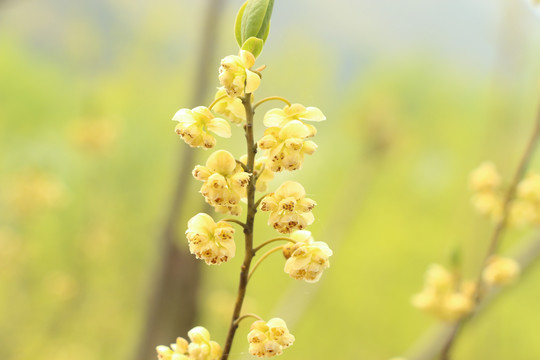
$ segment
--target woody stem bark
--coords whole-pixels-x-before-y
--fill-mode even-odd
[[[222,355],[221,360],[227,360],[231,349],[236,331],[238,327],[238,320],[240,316],[246,292],[248,281],[248,276],[250,269],[251,263],[255,253],[253,247],[254,221],[257,210],[255,200],[256,180],[253,174],[254,168],[255,157],[257,149],[253,133],[253,123],[254,111],[251,99],[251,94],[246,94],[242,99],[246,114],[246,123],[244,127],[247,144],[247,155],[248,157],[246,166],[247,172],[251,174],[247,189],[247,213],[244,230],[245,244],[245,254],[243,263],[241,267],[238,291],[231,321]]]

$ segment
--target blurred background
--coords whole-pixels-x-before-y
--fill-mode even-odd
[[[0,360],[82,360],[155,359],[153,347],[173,341],[197,323],[210,329],[213,339],[223,344],[235,296],[242,251],[234,260],[215,268],[193,261],[183,234],[188,219],[205,208],[198,184],[189,173],[194,164],[204,162],[210,152],[190,150],[175,133],[171,117],[179,108],[210,104],[217,83],[217,71],[221,57],[238,52],[231,28],[241,0],[80,0],[0,0]],[[246,299],[246,311],[285,319],[297,340],[281,359],[385,359],[405,353],[437,322],[409,306],[411,296],[422,288],[424,270],[433,262],[447,264],[452,250],[461,249],[465,276],[475,276],[492,224],[476,215],[469,204],[468,173],[484,160],[494,160],[508,181],[530,134],[540,92],[540,16],[526,0],[443,0],[276,1],[270,36],[258,64],[267,64],[259,96],[280,95],[300,103],[321,108],[329,120],[318,125],[318,153],[306,159],[302,171],[280,175],[270,184],[274,189],[285,179],[299,180],[318,203],[311,232],[334,249],[331,266],[317,285],[293,281],[282,270],[284,260],[274,256],[255,274]],[[466,329],[456,345],[456,359],[539,359],[538,322],[540,267],[535,266]],[[239,157],[245,152],[241,128],[234,128],[231,140],[218,139],[218,148],[226,148]],[[504,241],[505,252],[536,235],[532,228],[509,231]],[[239,332],[230,359],[248,359],[245,324]],[[258,216],[256,232],[259,242],[275,236],[264,213]],[[258,134],[264,128],[259,117]],[[539,160],[532,167],[540,172]]]

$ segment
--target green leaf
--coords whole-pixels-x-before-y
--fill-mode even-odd
[[[243,42],[242,39],[242,27],[241,29],[242,24],[242,20],[246,6],[248,2],[247,0],[241,7],[238,12],[236,18],[234,26],[235,36],[239,47],[242,47]]]
[[[265,43],[268,37],[270,29],[270,22],[267,27],[266,25],[266,30],[262,37],[261,38],[263,41]]]
[[[250,37],[250,38],[246,40],[242,46],[242,50],[246,50],[252,53],[255,57],[256,58],[259,56],[262,51],[264,45],[264,41],[263,40],[256,37]]]
[[[251,37],[256,37],[263,39],[266,32],[267,34],[273,8],[274,0],[248,0],[247,5],[244,11],[241,24],[241,37],[244,42]]]

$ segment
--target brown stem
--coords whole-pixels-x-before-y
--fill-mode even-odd
[[[537,113],[533,131],[526,148],[515,173],[511,184],[505,196],[503,204],[502,214],[500,219],[497,223],[491,238],[476,282],[477,286],[477,290],[475,296],[475,305],[477,306],[481,302],[484,291],[481,277],[483,270],[486,266],[490,257],[496,253],[500,243],[503,233],[507,226],[511,204],[515,196],[516,190],[519,183],[526,172],[535,150],[540,136],[540,106]],[[440,358],[442,360],[450,360],[450,352],[459,334],[459,331],[466,320],[466,318],[459,321],[455,329],[443,347]]]
[[[145,360],[155,357],[155,345],[168,343],[180,334],[187,332],[194,324],[198,306],[197,293],[200,272],[198,264],[194,257],[184,251],[180,251],[176,245],[177,234],[176,225],[183,209],[183,204],[187,203],[187,185],[191,177],[190,173],[195,161],[194,151],[179,144],[178,170],[174,187],[171,192],[171,201],[166,212],[166,217],[159,235],[159,249],[156,263],[150,283],[152,287],[149,292],[149,297],[135,353],[129,356],[129,360]],[[208,0],[205,12],[204,26],[198,58],[199,65],[194,78],[192,104],[196,105],[202,103],[209,88],[209,70],[215,47],[219,18],[225,0]]]
[[[240,316],[246,292],[248,281],[248,276],[252,260],[254,255],[253,246],[254,218],[257,211],[257,207],[255,203],[256,180],[253,175],[254,169],[255,156],[257,151],[253,133],[253,123],[254,111],[251,101],[251,94],[246,94],[242,99],[243,104],[246,112],[246,123],[244,127],[247,144],[247,155],[248,157],[246,166],[247,170],[251,175],[247,190],[247,213],[244,230],[245,240],[245,254],[243,263],[241,267],[237,297],[234,309],[221,360],[227,360],[230,352],[236,331],[238,327],[238,320]]]

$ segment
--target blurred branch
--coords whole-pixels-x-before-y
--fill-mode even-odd
[[[172,191],[171,201],[159,238],[160,248],[157,262],[151,282],[151,289],[142,331],[137,344],[136,353],[129,359],[144,360],[155,358],[155,347],[160,344],[167,344],[174,341],[176,337],[185,333],[194,325],[198,311],[198,285],[200,277],[200,270],[194,257],[187,253],[178,249],[176,225],[181,216],[186,203],[186,191],[195,159],[193,150],[182,146],[178,166],[175,187]],[[209,88],[208,84],[211,64],[216,44],[218,22],[225,0],[208,0],[207,5],[200,48],[197,61],[198,67],[194,79],[192,105],[196,106],[204,102],[204,98]]]
[[[466,322],[448,325],[438,325],[431,329],[420,339],[416,345],[412,347],[405,358],[409,360],[431,360],[437,357],[452,338],[454,338],[465,324],[477,318],[480,313],[497,298],[503,291],[500,289],[496,289],[489,292],[487,296],[480,303],[473,317],[468,318]],[[530,241],[525,243],[521,248],[516,250],[513,257],[520,265],[524,274],[540,259],[540,236]]]

